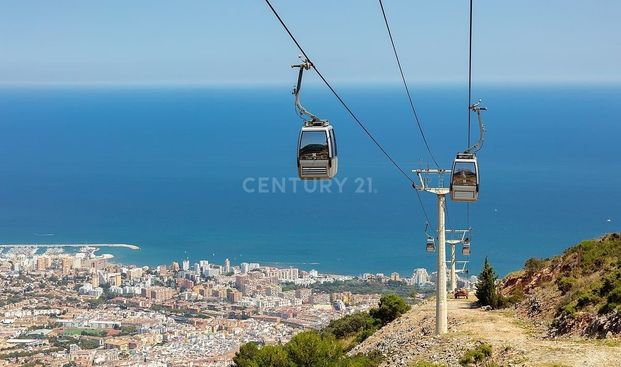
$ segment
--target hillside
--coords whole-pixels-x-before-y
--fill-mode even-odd
[[[611,234],[597,240],[585,241],[565,251],[562,255],[548,259],[529,259],[524,270],[508,275],[499,285],[506,309],[486,311],[478,307],[474,300],[449,299],[449,333],[440,337],[434,336],[435,303],[431,300],[414,307],[400,318],[385,326],[352,350],[349,354],[366,353],[376,350],[386,357],[381,366],[421,367],[441,366],[621,366],[621,325],[619,318],[621,283],[621,235]]]
[[[565,251],[562,255],[543,260],[531,259],[526,262],[525,269],[506,277],[501,286],[501,292],[504,296],[517,301],[516,308],[518,315],[526,318],[547,328],[549,336],[572,335],[579,335],[591,337],[610,337],[621,333],[621,235],[615,233],[604,236],[600,239],[585,241]]]
[[[546,367],[588,366],[592,367],[609,366],[621,366],[621,341],[592,339],[579,337],[549,338],[544,328],[522,320],[516,315],[513,309],[486,311],[472,305],[472,300],[449,299],[449,333],[440,337],[434,336],[435,302],[427,302],[414,308],[400,318],[381,329],[349,353],[368,353],[376,349],[386,357],[380,367],[481,366],[513,366]],[[486,345],[491,352],[491,356],[478,363],[466,363],[465,358]]]

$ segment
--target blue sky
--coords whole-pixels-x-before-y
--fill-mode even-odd
[[[0,0],[0,83],[178,83],[221,84],[292,83],[292,73],[289,65],[297,60],[298,52],[262,0],[204,0],[172,1],[150,0],[68,1]],[[621,2],[617,0],[582,1],[570,0],[525,0],[512,2],[487,0],[475,0],[474,78],[479,82],[621,82]],[[399,80],[377,0],[316,0],[310,1],[272,0],[274,4],[324,74],[335,82],[392,82]],[[408,78],[413,83],[463,81],[466,76],[467,38],[467,1],[385,0],[385,5]]]

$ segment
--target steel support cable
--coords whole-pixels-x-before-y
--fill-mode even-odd
[[[265,0],[265,1],[277,19],[304,57],[308,60],[317,74],[324,83],[327,86],[343,107],[359,126],[393,165],[412,185],[415,185],[415,181],[404,171],[390,155],[373,136],[360,120],[354,113],[323,75],[316,67],[295,37],[284,22],[269,0]],[[429,221],[429,217],[425,208],[419,192],[415,188],[419,204],[428,223]]]
[[[472,91],[472,43],[473,21],[473,0],[470,0],[469,13],[469,44],[468,67],[468,103],[467,107],[468,115],[468,131],[467,147],[470,147],[471,135],[471,114],[470,107],[472,103],[471,99]]]
[[[467,226],[469,229],[470,225],[470,203],[467,203],[466,208]]]
[[[470,111],[472,103],[471,97],[472,95],[472,50],[473,16],[473,0],[470,0],[469,5],[469,30],[468,71],[468,107],[467,105],[468,115],[467,146],[470,147],[471,137],[471,111]],[[467,203],[467,226],[470,227],[470,203]]]
[[[438,163],[433,154],[424,131],[414,104],[412,96],[406,80],[400,60],[386,14],[383,4],[383,0],[379,0],[379,4],[381,9],[384,21],[391,44],[392,48],[399,70],[400,74],[409,102],[412,113],[417,125],[422,138],[430,157],[438,169],[440,168]]]

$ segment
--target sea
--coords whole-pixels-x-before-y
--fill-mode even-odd
[[[248,86],[162,86],[5,86],[0,88],[0,243],[127,243],[140,245],[140,250],[101,248],[100,253],[112,253],[119,263],[155,266],[185,259],[221,263],[228,257],[232,263],[251,262],[341,274],[381,273],[410,276],[415,268],[435,269],[436,254],[425,252],[425,232],[436,236],[437,200],[433,194],[420,193],[424,212],[409,179],[398,171],[328,91],[318,85],[304,90],[301,103],[334,126],[338,142],[339,172],[335,181],[303,182],[296,178],[296,144],[302,121],[295,113],[290,85]],[[621,229],[621,86],[592,84],[520,85],[477,85],[472,96],[483,100],[486,129],[484,145],[478,154],[481,181],[479,201],[469,205],[448,200],[447,227],[453,229],[471,228],[472,254],[464,258],[458,251],[457,260],[467,260],[470,274],[478,273],[486,256],[500,276],[520,268],[528,257],[550,257],[581,241]],[[436,167],[423,143],[401,86],[352,84],[335,87],[368,130],[412,180],[417,180],[411,169]],[[467,148],[467,90],[462,84],[423,85],[413,89],[414,102],[434,157],[442,168],[450,169],[455,154]],[[471,140],[478,140],[477,119],[472,117]]]

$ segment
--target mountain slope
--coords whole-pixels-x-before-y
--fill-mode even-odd
[[[461,366],[459,362],[467,353],[481,345],[491,345],[492,355],[485,365],[481,362],[481,366],[592,366],[621,366],[621,342],[612,340],[603,341],[576,337],[557,339],[547,337],[546,329],[522,320],[515,313],[513,309],[486,311],[474,306],[472,300],[449,299],[449,333],[440,337],[434,336],[435,320],[435,302],[431,301],[414,307],[407,313],[378,331],[350,352],[354,354],[360,352],[367,353],[376,349],[387,357],[381,366],[388,367],[413,367],[418,362],[430,362],[437,363],[441,366]]]
[[[525,316],[535,322],[548,327],[549,336],[555,336],[571,334],[593,337],[610,337],[621,333],[621,235],[613,233],[596,240],[585,241],[565,251],[562,255],[543,260],[535,259],[528,260],[524,270],[507,276],[501,286],[501,292],[504,296],[520,301],[515,305],[519,315]]]
[[[621,234],[611,234],[595,240],[585,241],[565,251],[562,255],[548,259],[530,259],[523,270],[509,275],[499,283],[499,289],[507,308],[488,312],[476,306],[476,300],[449,299],[449,333],[439,337],[434,335],[435,325],[435,302],[431,300],[415,306],[407,313],[378,331],[352,350],[351,354],[376,350],[386,357],[382,365],[407,367],[430,366],[429,361],[444,366],[475,365],[463,362],[465,357],[481,350],[491,350],[491,354],[476,364],[482,366],[621,366],[621,322],[620,318],[621,292]]]

